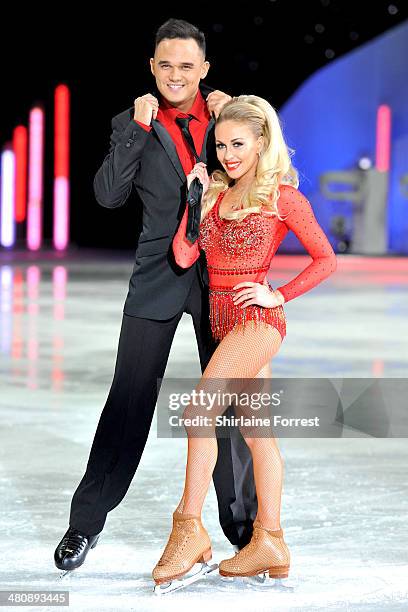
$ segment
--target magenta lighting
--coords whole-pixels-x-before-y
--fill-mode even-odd
[[[28,192],[27,229],[27,245],[29,250],[36,250],[41,247],[42,239],[42,220],[43,198],[43,174],[44,152],[44,111],[38,107],[33,107],[30,113],[29,120],[29,169]]]
[[[69,142],[70,120],[70,93],[67,85],[60,85],[55,88],[54,141],[54,207],[53,242],[55,249],[62,250],[66,248],[69,241],[69,200],[70,194],[69,171]]]
[[[13,151],[6,147],[1,156],[1,223],[0,242],[3,247],[9,247],[13,246],[15,239],[14,202],[15,165],[15,159]]]
[[[388,172],[390,165],[391,135],[391,108],[387,105],[380,105],[377,111],[376,147],[376,169],[382,172]]]

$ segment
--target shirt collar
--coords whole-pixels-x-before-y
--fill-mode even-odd
[[[207,106],[200,90],[198,89],[195,99],[191,107],[188,112],[183,112],[176,108],[172,106],[162,97],[161,99],[160,106],[161,110],[165,113],[166,117],[174,121],[176,117],[186,117],[191,114],[198,121],[207,123],[211,119]]]

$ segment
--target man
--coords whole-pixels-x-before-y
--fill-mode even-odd
[[[185,208],[186,196],[186,176],[200,157],[211,173],[217,163],[214,139],[214,119],[230,96],[201,84],[209,69],[209,62],[205,60],[205,37],[196,27],[182,20],[169,19],[156,33],[154,57],[149,62],[158,90],[135,99],[134,106],[113,118],[110,150],[94,178],[95,199],[103,206],[114,209],[127,201],[134,186],[143,206],[143,229],[139,238],[134,267],[125,304],[113,382],[97,428],[85,473],[72,499],[69,528],[56,549],[54,557],[58,569],[71,570],[82,565],[90,548],[94,547],[105,524],[107,513],[119,504],[127,492],[143,453],[153,416],[158,393],[157,379],[163,377],[176,328],[184,311],[192,315],[202,372],[216,347],[209,328],[207,272],[203,257],[188,270],[178,267],[172,255],[171,243]],[[238,428],[233,428],[230,437],[218,439],[219,453],[213,477],[218,501],[220,521],[223,531],[234,546],[241,548],[249,542],[257,507],[251,456]]]

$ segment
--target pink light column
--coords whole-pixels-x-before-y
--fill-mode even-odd
[[[387,105],[379,105],[377,112],[376,141],[376,167],[379,172],[387,172],[390,167],[391,135],[391,108]]]
[[[54,140],[54,189],[53,242],[55,249],[62,250],[67,247],[69,240],[69,202],[70,194],[69,171],[69,142],[70,120],[70,93],[67,85],[60,85],[55,89]]]
[[[4,247],[12,247],[15,241],[14,199],[15,197],[15,158],[14,153],[7,144],[1,155],[1,208],[0,231],[0,244]]]
[[[27,245],[29,250],[37,250],[41,247],[42,241],[42,223],[43,201],[43,180],[44,148],[44,112],[40,107],[35,107],[30,111],[29,122],[29,169],[28,192],[27,223]]]

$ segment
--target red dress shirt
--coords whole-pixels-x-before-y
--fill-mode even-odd
[[[168,103],[165,99],[161,98],[156,119],[163,125],[169,133],[176,147],[177,153],[184,171],[186,175],[190,173],[196,161],[182,133],[180,128],[175,121],[176,117],[188,117],[188,115],[194,116],[189,125],[189,129],[192,136],[197,153],[200,155],[208,123],[211,117],[204,99],[199,89],[193,104],[188,112],[182,112]],[[149,131],[153,128],[139,121],[135,120],[138,124],[146,130]]]

